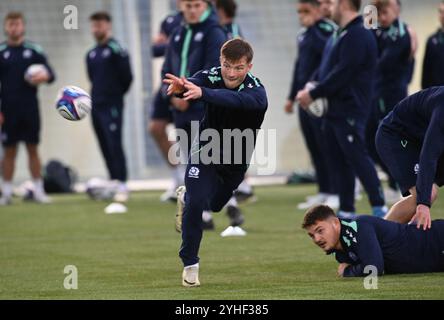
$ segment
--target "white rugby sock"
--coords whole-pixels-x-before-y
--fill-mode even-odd
[[[185,265],[184,269],[194,268],[195,267],[199,268],[199,263],[197,263],[192,265],[186,266]]]
[[[208,222],[212,220],[212,216],[211,211],[203,211],[202,216],[202,218],[204,222]]]
[[[171,171],[174,183],[176,188],[184,184],[184,177],[185,173],[183,169],[183,166],[179,165],[177,165],[171,169]]]
[[[230,206],[237,207],[238,205],[238,203],[235,197],[233,196],[232,196],[226,205],[226,206]]]
[[[250,193],[252,193],[252,189],[251,184],[250,186],[245,178],[238,187],[237,190],[241,192],[249,194]]]
[[[10,181],[3,181],[2,188],[2,196],[8,198],[12,197],[13,189],[12,182]]]

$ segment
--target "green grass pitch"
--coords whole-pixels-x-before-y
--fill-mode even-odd
[[[159,203],[159,192],[134,193],[128,204],[129,213],[120,215],[105,215],[103,210],[107,203],[90,201],[85,195],[56,196],[52,205],[41,206],[22,202],[16,199],[13,206],[0,208],[0,299],[7,299],[373,299],[444,299],[444,274],[429,274],[386,276],[379,279],[377,290],[364,290],[363,279],[340,279],[336,277],[336,264],[333,258],[323,254],[300,228],[303,212],[296,210],[296,204],[315,190],[314,186],[275,186],[256,188],[258,202],[242,206],[246,216],[245,228],[249,234],[243,238],[222,238],[219,234],[227,225],[228,220],[223,212],[215,215],[216,232],[205,232],[200,254],[201,259],[200,278],[203,287],[189,289],[181,287],[181,274],[182,268],[178,255],[180,236],[174,230],[175,205]],[[65,265],[76,265],[78,272],[78,290],[66,290],[63,285],[65,277],[64,270]],[[439,199],[432,212],[433,218],[444,218],[444,200]],[[366,199],[358,203],[359,212],[370,212]]]

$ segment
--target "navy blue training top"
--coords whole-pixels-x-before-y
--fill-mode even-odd
[[[190,77],[200,70],[209,69],[216,65],[220,65],[219,59],[220,57],[220,49],[227,39],[226,35],[216,19],[213,9],[209,8],[201,18],[201,22],[191,25],[183,23],[180,27],[175,29],[171,36],[162,70],[162,78],[165,78],[165,73],[170,73],[179,76]],[[178,112],[174,109],[177,116],[186,117],[186,115],[195,115],[200,117],[203,111],[200,103],[192,102],[187,112]],[[164,97],[166,97],[166,91],[168,86],[164,84],[161,91]]]
[[[169,15],[162,21],[160,29],[160,32],[167,36],[169,38],[170,36],[176,28],[180,26],[183,20],[183,13],[181,12],[176,12],[174,13]],[[166,44],[157,44],[152,46],[152,53],[153,57],[161,57],[165,55],[168,46],[167,42]]]
[[[246,150],[253,151],[257,136],[257,132],[261,127],[268,105],[267,95],[264,87],[258,78],[249,73],[243,82],[237,88],[229,89],[226,87],[221,74],[221,67],[214,67],[209,70],[200,71],[191,78],[189,80],[202,88],[202,97],[199,99],[205,103],[205,113],[200,125],[200,131],[207,129],[213,129],[217,131],[222,138],[224,129],[238,129],[242,131],[249,129],[253,130],[254,137],[254,141],[244,140],[242,147],[244,155],[241,163],[244,165],[249,163],[251,156]],[[239,150],[231,150],[232,161],[235,154]],[[252,145],[247,145],[250,141]]]
[[[313,99],[324,97],[328,99],[329,107],[326,116],[329,119],[339,119],[352,118],[357,121],[365,122],[370,112],[371,102],[373,95],[377,56],[377,47],[375,38],[371,31],[367,30],[364,25],[362,16],[358,16],[343,28],[338,29],[330,38],[327,43],[323,55],[321,64],[317,74],[318,86],[309,92]]]
[[[424,58],[423,65],[422,84],[422,88],[426,88],[434,86],[440,86],[444,85],[444,31],[441,27],[438,31],[428,38],[426,48],[426,52]]]
[[[344,271],[343,277],[356,277],[368,275],[364,271],[366,266],[376,266],[379,276],[380,274],[440,272],[444,271],[444,220],[433,220],[432,228],[426,231],[419,229],[414,225],[401,224],[370,216],[358,216],[354,219],[340,219],[341,225],[340,241],[344,251],[332,250],[328,254],[334,253],[338,262],[351,264]]]
[[[4,42],[0,44],[0,101],[3,108],[17,108],[18,106],[37,105],[37,97],[38,87],[30,84],[24,79],[25,73],[28,67],[33,64],[44,64],[50,75],[49,84],[55,80],[55,74],[48,62],[46,57],[41,47],[35,43],[25,40],[20,46],[11,46]],[[28,104],[18,103],[15,102],[28,102]]]
[[[378,46],[378,56],[376,82],[376,97],[385,100],[398,102],[407,95],[408,85],[412,78],[414,66],[414,59],[411,55],[411,38],[406,24],[397,19],[389,28],[379,28],[374,31]],[[380,108],[384,107],[383,114],[386,114],[394,105],[385,106],[382,101]],[[399,96],[400,98],[396,101]]]
[[[123,99],[124,95],[128,90],[131,84],[133,78],[128,53],[115,39],[111,38],[104,44],[98,44],[88,52],[86,57],[88,76],[92,84],[91,96],[94,104],[109,104],[111,108],[112,104],[123,105]]]
[[[321,61],[324,48],[329,38],[336,29],[336,25],[329,21],[324,19],[321,19],[312,26],[304,30],[298,37],[298,53],[294,68],[292,82],[288,99],[294,101],[298,91],[304,88],[305,84],[311,80],[312,80],[316,70],[319,68]]]
[[[431,206],[431,195],[432,187],[436,174],[438,160],[444,152],[444,87],[433,87],[421,91],[406,98],[396,105],[393,110],[383,120],[380,125],[399,133],[407,139],[422,146],[419,162],[419,168],[416,185],[417,195],[417,203]]]

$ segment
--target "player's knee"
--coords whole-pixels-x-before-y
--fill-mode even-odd
[[[16,157],[17,151],[17,147],[15,146],[11,146],[13,147],[6,147],[4,151],[4,159],[7,160],[14,160]]]
[[[190,195],[191,194],[187,192],[186,200],[186,204],[187,208],[191,211],[199,211],[203,210],[204,206],[205,199],[202,198],[202,197]]]
[[[38,158],[38,150],[36,145],[27,145],[27,151],[30,158]]]

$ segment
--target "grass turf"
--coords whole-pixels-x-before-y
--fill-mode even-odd
[[[295,209],[297,203],[315,190],[313,186],[276,186],[255,188],[259,202],[242,206],[246,216],[245,228],[249,234],[243,238],[221,238],[219,234],[228,225],[225,213],[215,214],[216,232],[205,232],[200,254],[201,259],[200,278],[203,287],[188,289],[180,287],[182,266],[178,257],[180,237],[174,230],[175,205],[158,202],[160,193],[154,192],[133,194],[128,205],[129,213],[121,215],[105,215],[103,210],[107,203],[91,201],[84,195],[55,196],[53,204],[44,206],[16,201],[14,206],[0,208],[0,299],[361,299],[444,299],[444,274],[428,274],[385,276],[379,279],[378,290],[364,290],[363,279],[340,279],[336,277],[336,264],[333,258],[323,254],[300,228],[303,212]],[[78,290],[65,290],[63,284],[65,278],[64,269],[65,265],[75,265],[78,270]],[[434,218],[444,218],[444,202],[441,198],[434,207],[432,213]],[[358,203],[358,211],[370,212],[365,199]]]

